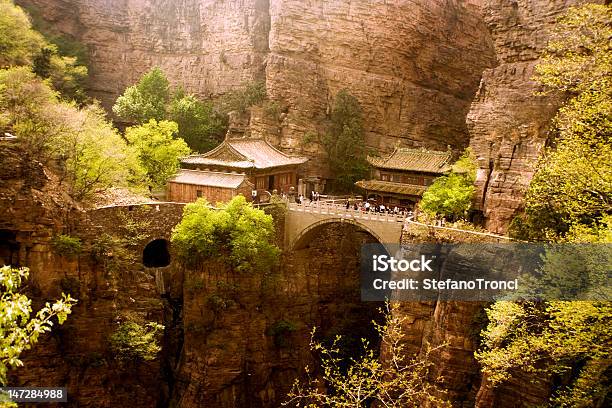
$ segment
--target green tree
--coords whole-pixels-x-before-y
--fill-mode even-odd
[[[45,45],[45,40],[39,33],[32,29],[30,20],[25,12],[19,7],[15,5],[12,0],[0,0],[0,68],[5,68],[18,65],[29,65],[33,63],[35,57]]]
[[[64,128],[61,137],[55,137],[52,146],[55,157],[63,158],[62,165],[59,170],[63,178],[68,184],[70,193],[76,200],[84,200],[92,198],[95,193],[106,190],[112,187],[125,187],[142,188],[144,171],[135,148],[128,146],[121,136],[105,118],[105,114],[101,108],[92,105],[81,109],[77,109],[71,105],[61,104],[55,108],[56,116]]]
[[[402,324],[406,318],[393,311],[395,306],[388,306],[383,324],[373,323],[382,341],[382,348],[385,353],[385,362],[378,357],[378,350],[363,340],[364,353],[360,358],[349,360],[347,369],[339,344],[342,339],[338,335],[329,347],[314,340],[315,330],[313,329],[310,346],[312,351],[318,354],[320,359],[320,373],[315,376],[306,368],[309,377],[305,385],[296,380],[286,402],[282,405],[302,407],[350,407],[359,408],[373,405],[394,408],[414,408],[423,406],[450,407],[449,403],[444,399],[444,393],[437,384],[442,378],[437,378],[432,381],[428,373],[433,364],[430,360],[431,348],[424,352],[422,356],[410,358],[406,355],[405,344],[405,335]]]
[[[49,44],[44,47],[34,60],[33,67],[33,71],[42,78],[49,79],[54,89],[58,91],[64,98],[82,103],[86,101],[85,87],[88,71],[86,66],[79,64],[76,57],[60,56],[57,45]]]
[[[18,67],[0,71],[0,124],[17,136],[26,153],[44,162],[56,170],[62,181],[67,183],[71,195],[77,199],[90,198],[96,192],[113,186],[138,187],[142,185],[143,171],[133,148],[129,147],[107,120],[102,109],[96,106],[77,108],[72,104],[59,101],[57,93],[53,91],[47,83],[39,78],[26,67]]]
[[[612,52],[609,45],[609,39],[612,35],[612,7],[590,4],[576,8],[570,8],[565,16],[560,19],[542,61],[536,68],[536,79],[545,86],[548,92],[564,92],[571,97],[566,105],[560,109],[553,122],[551,146],[546,148],[535,173],[526,196],[525,213],[514,220],[511,231],[514,235],[524,239],[541,240],[560,240],[571,229],[573,224],[597,225],[603,217],[612,213],[612,121],[612,89],[610,77],[612,70]]]
[[[211,257],[222,257],[233,270],[246,272],[267,273],[278,262],[279,250],[273,243],[275,232],[272,216],[266,214],[262,211],[251,206],[243,196],[236,196],[228,203],[224,204],[218,203],[218,209],[212,208],[206,200],[201,199],[196,202],[186,205],[181,222],[174,229],[172,235],[173,246],[182,259],[189,262],[195,262],[202,261]]]
[[[336,96],[334,106],[331,113],[331,122],[330,131],[322,139],[322,144],[327,154],[327,160],[331,171],[335,178],[335,188],[344,191],[352,191],[357,180],[363,179],[367,175],[369,167],[366,158],[365,134],[363,127],[363,119],[360,105],[356,98],[345,90],[341,90]]]
[[[248,108],[264,101],[266,97],[266,89],[264,81],[256,81],[244,83],[238,88],[225,93],[218,101],[218,109],[222,115],[227,116],[230,112],[235,111],[239,113],[245,113]]]
[[[419,207],[426,212],[435,215],[441,215],[451,217],[455,219],[465,214],[471,205],[475,189],[473,184],[475,180],[476,170],[476,164],[471,152],[468,148],[465,153],[453,166],[451,174],[437,178],[428,188],[424,193]]]
[[[167,121],[158,122],[153,118],[147,123],[126,129],[125,137],[128,141],[135,149],[145,171],[148,179],[149,185],[155,188],[160,188],[164,187],[167,180],[171,177],[175,175],[180,165],[180,158],[189,154],[190,150],[186,143],[182,139],[174,137],[179,129],[176,123]]]
[[[27,280],[29,273],[27,268],[16,269],[9,266],[1,266],[0,271],[0,385],[6,386],[8,368],[23,366],[20,356],[25,351],[30,349],[38,342],[40,335],[51,331],[55,320],[61,325],[70,313],[76,301],[68,295],[62,295],[62,299],[56,301],[52,304],[47,302],[44,307],[37,312],[35,316],[31,315],[32,311],[31,300],[20,291],[22,284]]]
[[[226,127],[226,122],[221,115],[217,113],[212,102],[202,102],[193,95],[178,92],[168,107],[168,119],[177,123],[178,125],[179,136],[187,143],[192,150],[200,152],[205,152],[213,148],[222,140]]]
[[[112,109],[117,116],[126,121],[137,124],[141,124],[153,119],[160,121],[166,119],[166,106],[170,99],[170,91],[169,82],[161,68],[155,67],[143,75],[137,84],[132,86],[128,87],[115,103]]]

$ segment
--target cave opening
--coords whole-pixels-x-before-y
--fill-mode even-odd
[[[143,263],[145,267],[155,268],[168,266],[170,263],[170,257],[168,241],[164,239],[157,239],[152,241],[144,248],[143,255]]]
[[[17,234],[15,231],[7,230],[0,230],[0,266],[7,265],[18,267],[19,265],[19,255],[20,245],[17,239]]]

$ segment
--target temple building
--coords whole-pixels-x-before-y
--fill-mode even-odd
[[[298,173],[300,165],[306,162],[308,158],[288,155],[280,151],[261,138],[226,138],[221,144],[214,149],[206,153],[185,157],[181,162],[181,169],[175,177],[168,182],[167,197],[168,201],[185,202],[191,202],[202,196],[212,203],[227,201],[236,195],[241,194],[257,202],[267,200],[270,194],[275,190],[279,193],[288,193],[296,188],[298,183]]]
[[[356,185],[365,190],[367,199],[374,199],[378,202],[386,205],[413,208],[429,185],[438,177],[451,170],[451,152],[432,151],[421,149],[401,148],[397,147],[391,154],[385,157],[370,157],[366,158],[373,168],[370,180],[356,181]]]

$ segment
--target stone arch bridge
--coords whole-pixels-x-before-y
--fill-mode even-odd
[[[367,213],[345,208],[336,204],[323,202],[299,205],[294,203],[288,203],[284,228],[284,247],[288,250],[294,249],[299,246],[320,226],[332,223],[350,223],[369,233],[381,243],[399,243],[404,220],[404,216],[389,214]],[[107,206],[88,211],[88,217],[97,228],[91,231],[92,235],[97,236],[104,232],[127,233],[124,225],[127,219],[146,222],[147,227],[146,242],[141,243],[143,248],[150,240],[161,239],[169,240],[172,229],[181,219],[184,203],[166,202],[153,202],[133,205]]]
[[[332,223],[347,223],[352,224],[369,233],[381,243],[399,244],[405,217],[401,215],[365,212],[351,208],[347,209],[343,206],[324,202],[315,202],[311,204],[301,204],[289,203],[285,221],[284,242],[285,248],[289,250],[299,248],[318,227]]]

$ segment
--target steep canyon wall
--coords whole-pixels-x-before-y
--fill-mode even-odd
[[[542,1],[538,0],[485,0],[483,6],[483,17],[492,36],[499,65],[484,71],[479,87],[467,117],[470,139],[470,145],[478,158],[479,168],[476,184],[477,194],[474,207],[483,211],[488,229],[494,232],[502,233],[506,231],[513,217],[520,211],[525,192],[533,175],[538,157],[547,139],[551,120],[562,102],[559,95],[536,95],[537,91],[543,91],[533,79],[534,70],[545,47],[551,30],[557,18],[570,6],[580,4],[585,1],[570,0]]]
[[[483,70],[494,65],[493,45],[475,2],[460,0],[385,1],[217,0],[75,0],[17,0],[21,4],[47,20],[54,30],[70,35],[88,47],[91,67],[90,92],[108,109],[120,93],[150,67],[161,66],[174,84],[182,84],[190,91],[204,97],[214,96],[240,86],[243,82],[265,79],[269,97],[282,105],[286,114],[275,123],[262,123],[258,117],[251,121],[254,129],[263,129],[272,142],[290,151],[302,152],[319,159],[324,156],[317,137],[325,130],[325,121],[337,92],[345,87],[358,98],[363,108],[368,144],[373,148],[388,152],[399,140],[406,145],[423,146],[441,149],[466,147],[468,140],[465,118]],[[314,175],[327,175],[322,160],[312,160],[308,172]]]

